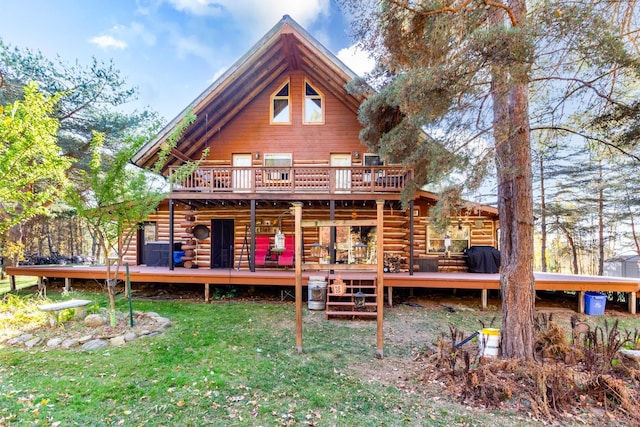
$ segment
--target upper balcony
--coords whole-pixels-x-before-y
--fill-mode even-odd
[[[179,184],[173,184],[171,192],[234,193],[271,193],[304,194],[314,193],[319,194],[359,193],[368,194],[401,193],[408,180],[412,178],[412,172],[397,166],[351,166],[335,167],[329,166],[259,167],[216,167],[202,166]],[[171,167],[170,174],[175,171]]]

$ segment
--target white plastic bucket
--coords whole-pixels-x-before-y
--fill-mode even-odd
[[[480,332],[478,336],[478,341],[479,355],[489,357],[496,357],[499,355],[500,347],[500,330],[493,328],[483,328]]]

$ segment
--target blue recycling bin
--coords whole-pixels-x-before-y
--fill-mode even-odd
[[[185,256],[185,251],[174,251],[173,254],[174,264],[178,264],[183,262],[182,259],[183,256]]]
[[[595,316],[599,316],[604,315],[607,297],[605,294],[594,292],[585,292],[585,314]]]

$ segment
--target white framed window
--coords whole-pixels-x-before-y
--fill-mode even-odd
[[[271,97],[270,114],[270,124],[291,124],[291,110],[290,87],[290,83],[288,80],[274,92]]]
[[[445,245],[445,239],[450,238],[450,252],[453,254],[461,254],[470,247],[470,228],[467,226],[457,227],[459,226],[450,226],[445,233],[437,232],[427,225],[427,252],[430,253],[444,254],[447,249]]]
[[[324,124],[324,97],[322,93],[311,85],[308,81],[305,80],[304,85],[304,101],[303,124]]]
[[[290,169],[292,165],[292,153],[264,153],[264,166],[268,168],[266,171],[266,178],[268,182],[278,182],[276,181],[286,182],[290,182]]]
[[[379,155],[370,153],[365,153],[363,156],[363,165],[366,166],[380,166],[384,165],[384,161],[381,159]]]
[[[363,166],[368,167],[364,170],[363,179],[363,183],[370,183],[372,179],[372,171],[375,179],[382,177],[385,173],[381,170],[373,170],[372,167],[378,166],[382,166],[384,163],[380,156],[376,154],[370,153],[364,153],[363,156]]]

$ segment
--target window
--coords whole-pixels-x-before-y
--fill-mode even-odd
[[[266,171],[266,178],[268,182],[284,181],[288,182],[290,177],[289,176],[290,169],[292,165],[292,153],[264,153],[264,166],[268,168]]]
[[[380,166],[384,164],[383,160],[376,154],[365,153],[363,156],[363,166],[368,167],[368,168],[364,170],[363,181],[365,183],[371,183],[372,166]],[[374,170],[374,178],[377,179],[383,176],[384,172],[381,170]]]
[[[379,155],[375,154],[371,154],[365,153],[363,157],[363,162],[364,166],[379,166],[384,164],[383,160],[381,159]]]
[[[290,100],[289,81],[288,81],[280,87],[271,97],[271,123],[276,124],[291,124],[290,109]]]
[[[469,241],[470,231],[469,227],[464,227],[452,226],[448,228],[446,233],[438,233],[427,226],[427,251],[430,253],[446,253],[445,238],[448,235],[451,241],[450,246],[450,252],[453,254],[460,254],[469,248],[470,243]]]
[[[304,86],[305,95],[304,106],[304,124],[320,124],[324,123],[323,104],[323,95],[310,84],[309,82],[305,81]]]
[[[146,242],[153,242],[157,241],[157,226],[156,222],[144,222],[142,225],[143,241]]]

